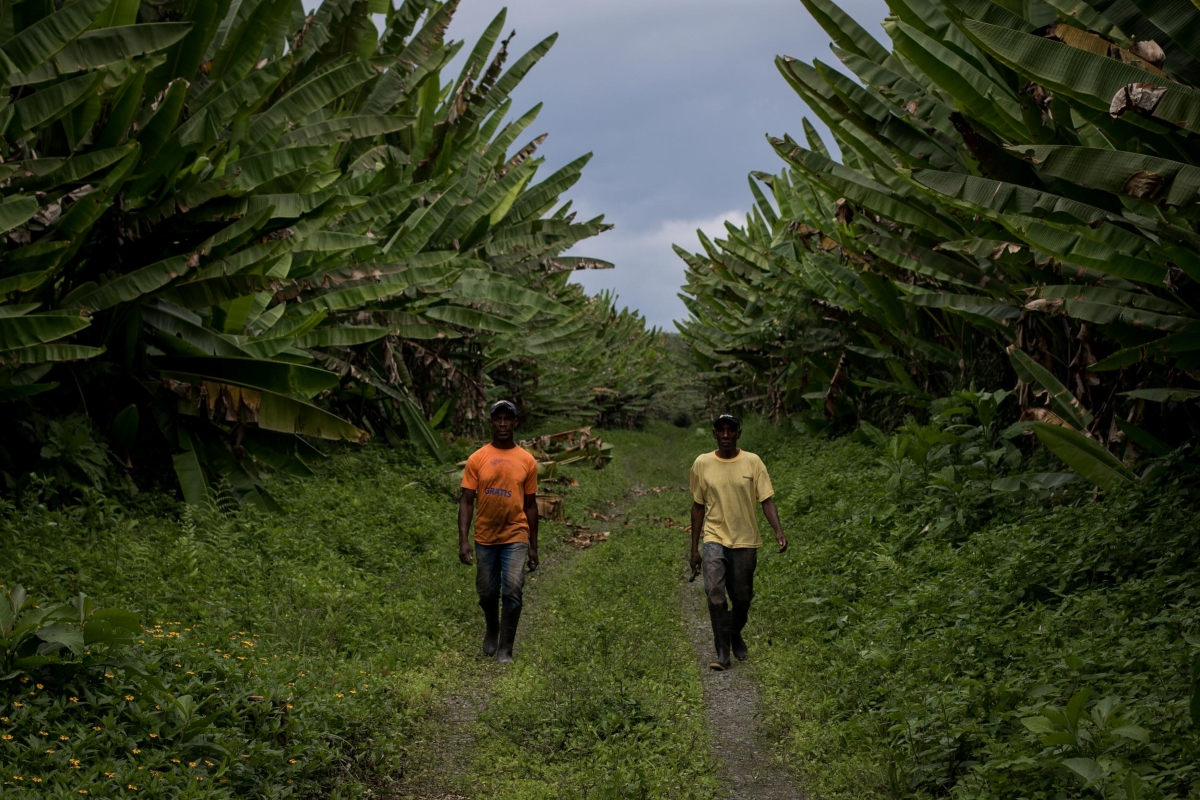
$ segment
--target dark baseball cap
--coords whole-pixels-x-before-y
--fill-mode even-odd
[[[715,428],[722,424],[730,424],[739,429],[741,428],[741,423],[738,417],[730,413],[722,413],[713,420],[713,428]]]
[[[489,417],[494,417],[501,411],[507,411],[515,417],[519,416],[517,409],[514,403],[508,400],[499,400],[492,404],[490,408]]]

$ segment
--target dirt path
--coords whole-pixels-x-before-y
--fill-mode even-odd
[[[707,666],[713,656],[712,633],[703,591],[698,578],[696,583],[684,584],[679,594],[686,627],[697,653],[697,666],[701,673],[709,728],[721,786],[718,796],[721,800],[805,800],[808,794],[799,790],[794,779],[772,756],[770,745],[761,734],[758,715],[759,699],[753,676],[752,660],[736,662],[731,670],[714,671]]]
[[[679,593],[681,617],[696,656],[696,670],[702,685],[713,757],[720,786],[715,797],[721,800],[806,800],[808,794],[799,790],[794,778],[773,757],[770,743],[761,734],[758,716],[759,698],[753,675],[753,658],[721,673],[707,668],[712,652],[712,637],[700,582],[683,585]],[[428,716],[411,745],[410,770],[405,777],[402,797],[414,800],[485,800],[473,780],[476,737],[488,735],[479,718],[488,708],[490,688],[503,673],[501,667],[480,657],[461,687]],[[628,511],[646,496],[674,490],[678,479],[674,462],[671,443],[655,449],[630,448],[622,462],[632,485],[624,493],[597,502],[592,510],[571,509],[573,521],[584,524],[542,534],[582,539],[606,531],[618,532],[629,522]],[[554,606],[555,587],[568,577],[584,552],[564,543],[527,579],[525,631],[554,623],[549,611]],[[516,655],[520,658],[521,641],[519,636]]]
[[[492,686],[503,675],[505,667],[477,652],[471,673],[454,693],[446,697],[423,721],[410,743],[410,765],[402,781],[402,797],[408,800],[483,800],[473,780],[476,735],[486,735],[476,721],[488,709]],[[609,501],[604,509],[604,518],[592,517],[582,509],[576,515],[583,524],[567,526],[565,531],[557,526],[543,526],[543,558],[538,570],[526,575],[524,611],[514,650],[516,657],[520,657],[523,631],[527,636],[535,626],[551,622],[547,610],[554,606],[545,596],[553,593],[553,586],[563,579],[582,551],[569,544],[547,549],[544,538],[548,536],[562,536],[586,539],[623,523],[626,503],[635,498],[628,493],[619,505]],[[484,626],[480,617],[478,635],[482,636]]]

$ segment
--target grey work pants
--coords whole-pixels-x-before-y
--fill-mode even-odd
[[[745,624],[753,596],[753,581],[757,560],[757,548],[729,548],[717,543],[709,542],[702,545],[702,567],[705,591],[710,609],[727,609],[726,593],[732,605],[734,634],[740,633]]]

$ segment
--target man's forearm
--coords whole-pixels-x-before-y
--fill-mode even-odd
[[[526,514],[529,526],[530,548],[535,551],[538,549],[539,519],[538,509],[535,502],[532,507],[526,509]]]
[[[472,504],[460,501],[459,508],[458,521],[460,548],[466,545],[469,541],[471,521],[473,514],[473,509]]]
[[[704,521],[705,507],[694,502],[691,513],[691,552],[698,552]]]
[[[761,503],[765,515],[769,523],[777,535],[782,535],[782,529],[777,507],[771,497]]]

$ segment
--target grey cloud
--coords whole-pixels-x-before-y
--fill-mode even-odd
[[[615,261],[617,270],[576,276],[590,291],[605,288],[616,290],[622,302],[640,310],[653,323],[665,327],[686,313],[676,294],[683,281],[683,266],[670,247],[673,242],[692,250],[699,249],[693,232],[738,209],[741,219],[751,200],[745,178],[752,169],[776,171],[782,168],[764,135],[802,134],[800,119],[809,112],[774,68],[776,54],[837,63],[828,49],[828,38],[795,0],[603,0],[512,0],[505,27],[518,30],[513,53],[523,52],[554,31],[560,34],[555,47],[518,89],[514,105],[517,113],[542,100],[546,105],[532,133],[551,133],[542,151],[550,170],[589,150],[596,155],[570,196],[586,212],[604,213],[617,229],[579,246],[576,252]],[[503,4],[464,0],[449,33],[471,44]],[[879,22],[887,12],[882,0],[855,0],[842,5],[882,40]]]
[[[765,135],[802,134],[801,117],[811,114],[774,68],[775,55],[790,55],[807,61],[816,58],[840,67],[828,48],[828,38],[797,0],[526,0],[510,0],[505,33],[514,28],[513,58],[555,31],[561,35],[552,51],[529,75],[514,94],[514,117],[541,101],[546,105],[528,137],[547,131],[551,136],[539,152],[548,159],[542,175],[588,151],[596,155],[569,196],[584,213],[605,213],[617,229],[580,245],[575,254],[616,258],[617,270],[578,276],[588,289],[609,288],[661,326],[685,313],[674,293],[683,281],[683,268],[662,232],[677,232],[681,246],[698,249],[691,228],[751,204],[745,176],[752,170],[778,171],[783,166],[764,139]],[[467,50],[504,4],[493,0],[463,0],[448,33],[466,41]],[[840,5],[883,41],[879,22],[887,12],[884,0],[846,0]]]

